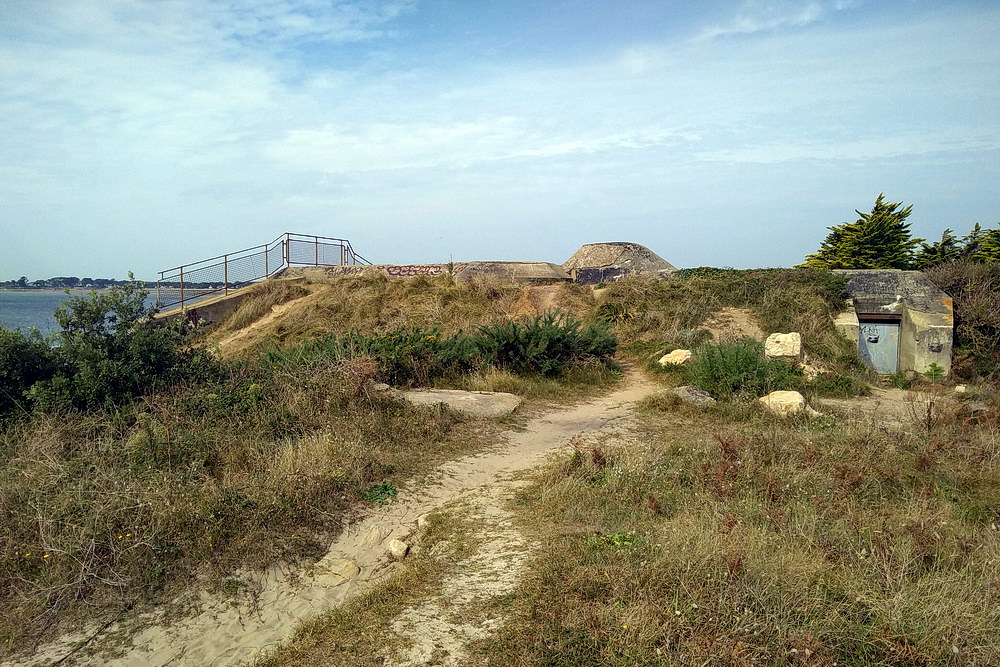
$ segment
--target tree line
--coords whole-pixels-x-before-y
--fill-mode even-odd
[[[1000,226],[986,230],[977,221],[967,235],[958,238],[950,228],[943,231],[940,240],[928,242],[924,239],[913,237],[907,219],[912,212],[912,205],[904,207],[902,202],[886,202],[884,194],[879,194],[870,213],[856,211],[859,219],[827,228],[831,231],[815,253],[807,255],[800,267],[828,269],[926,269],[956,261],[964,260],[987,264],[1000,263]]]

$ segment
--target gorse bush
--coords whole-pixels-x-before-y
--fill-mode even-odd
[[[694,351],[694,356],[685,371],[690,382],[717,398],[725,399],[736,396],[753,397],[761,396],[775,390],[791,388],[800,381],[801,371],[783,362],[768,359],[764,357],[762,344],[756,340],[747,339],[739,341],[703,345]]]
[[[267,363],[285,365],[321,358],[336,360],[370,357],[376,360],[381,379],[394,385],[426,384],[437,378],[453,378],[468,371],[495,368],[518,374],[536,374],[553,378],[565,372],[576,362],[609,359],[617,349],[616,337],[602,324],[585,325],[578,320],[555,313],[549,313],[525,322],[510,322],[479,327],[475,332],[444,335],[436,328],[398,328],[388,332],[369,334],[355,333],[345,336],[330,336],[306,342],[287,350],[270,349],[264,357]]]

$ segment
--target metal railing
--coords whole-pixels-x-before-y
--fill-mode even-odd
[[[272,242],[161,271],[157,283],[157,301],[159,309],[181,306],[214,294],[223,294],[270,277],[291,266],[338,266],[371,263],[356,253],[349,240],[285,232]]]

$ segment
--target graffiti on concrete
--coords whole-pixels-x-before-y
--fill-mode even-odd
[[[447,273],[449,269],[448,265],[431,264],[425,265],[392,265],[385,267],[385,272],[392,277],[438,276]],[[453,272],[457,273],[463,269],[466,265],[465,264],[453,265]]]

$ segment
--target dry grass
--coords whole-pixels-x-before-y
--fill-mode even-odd
[[[727,406],[704,413],[669,410],[648,412],[634,441],[579,444],[575,452],[549,467],[521,497],[524,525],[545,546],[517,593],[503,604],[509,620],[498,636],[478,646],[479,663],[493,665],[838,664],[842,665],[997,664],[1000,660],[1000,539],[1000,435],[995,422],[976,426],[944,420],[899,431],[870,426],[831,426],[828,421],[782,420]]]
[[[572,284],[533,286],[495,280],[456,281],[448,276],[415,278],[403,280],[377,276],[342,277],[305,285],[309,295],[295,302],[265,326],[233,341],[227,340],[232,332],[224,326],[209,334],[207,344],[222,343],[222,354],[243,354],[272,345],[288,347],[303,341],[331,334],[366,333],[391,330],[400,327],[439,327],[445,334],[486,324],[531,317],[548,310],[557,309],[577,317],[585,317],[593,310],[594,299],[589,289]],[[271,305],[266,294],[259,299],[249,297],[233,316],[245,309],[249,312],[265,312]]]
[[[488,442],[494,425],[466,421],[438,408],[418,408],[358,389],[365,374],[364,359],[338,364],[320,364],[265,376],[247,368],[213,384],[184,388],[151,398],[132,409],[101,415],[70,414],[45,416],[6,428],[0,440],[0,515],[4,518],[0,534],[0,654],[62,628],[75,614],[90,622],[133,606],[168,599],[179,590],[192,585],[208,588],[221,586],[237,569],[322,555],[331,530],[351,505],[365,502],[365,492],[375,483],[399,481]]]
[[[308,295],[309,291],[299,281],[281,280],[267,280],[250,288],[248,293],[234,312],[218,325],[217,330],[220,334],[242,330],[257,321],[271,312],[273,307]]]

